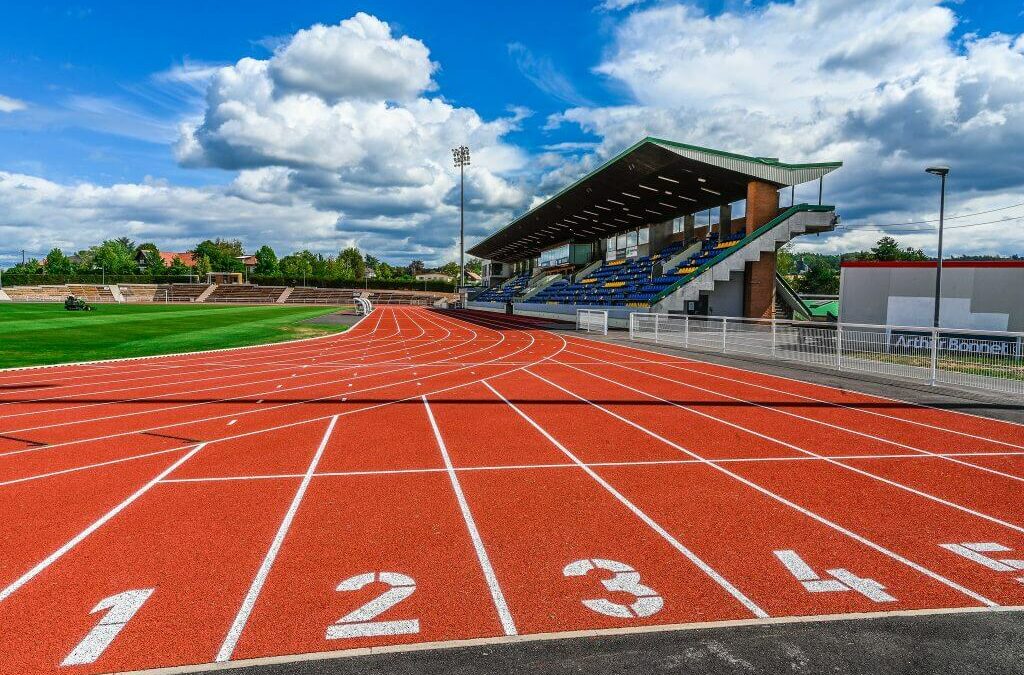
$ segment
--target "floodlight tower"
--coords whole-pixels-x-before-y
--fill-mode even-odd
[[[452,149],[455,168],[456,167],[460,169],[460,260],[459,264],[460,270],[459,284],[460,288],[465,286],[464,238],[464,170],[466,166],[470,165],[470,151],[467,146],[463,145]]]

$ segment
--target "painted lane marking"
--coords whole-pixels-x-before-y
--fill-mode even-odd
[[[996,602],[908,559],[903,556],[852,531],[777,494],[684,447],[679,445],[649,429],[571,391],[539,375],[528,369],[524,369],[525,372],[586,403],[662,442],[706,464],[757,491],[885,555],[989,607],[1000,606]],[[663,399],[647,394],[654,398]]]
[[[830,580],[822,580],[804,560],[793,550],[777,550],[773,553],[787,569],[803,586],[808,592],[815,593],[857,591],[875,603],[895,602],[896,598],[884,592],[886,587],[872,579],[861,578],[843,568],[830,569],[826,572],[834,578]]]
[[[143,495],[150,489],[192,457],[204,447],[207,443],[201,443],[177,460],[131,495],[106,513],[65,544],[44,559],[5,588],[0,591],[0,604],[5,600],[93,533]]]
[[[602,585],[609,591],[627,593],[633,595],[635,599],[629,606],[614,602],[606,598],[586,599],[580,601],[588,608],[603,615],[626,619],[633,618],[646,618],[654,615],[664,607],[664,600],[656,591],[641,583],[641,576],[636,570],[627,564],[612,560],[600,559],[581,559],[568,564],[563,568],[563,576],[568,577],[581,577],[596,569],[614,572],[611,578],[601,580]]]
[[[506,398],[487,381],[483,379],[483,384],[569,458],[574,464],[585,472],[643,522],[757,617],[765,618],[769,616],[766,612],[702,559],[672,535],[592,469],[581,461],[537,422]]]
[[[450,481],[472,542],[494,604],[505,634],[509,636],[517,634],[517,629],[489,557],[450,458],[449,454],[426,395],[421,397]]]
[[[90,614],[105,610],[109,610],[62,662],[61,666],[81,665],[94,663],[109,646],[126,625],[153,593],[155,589],[130,590],[103,599],[91,610]]]
[[[994,571],[1001,572],[1011,572],[1024,570],[1024,560],[1016,559],[995,559],[983,554],[987,553],[1008,552],[1014,550],[995,542],[981,542],[975,543],[963,542],[965,543],[939,544],[942,548],[980,564]]]
[[[875,480],[890,486],[1007,528],[1024,534],[1024,527],[937,496],[834,459],[730,421],[715,416],[692,407],[669,401],[654,394],[607,377],[576,367],[556,362],[578,372],[610,383],[671,406],[705,418],[812,457],[818,458],[823,461]]]
[[[418,619],[374,621],[374,619],[412,595],[416,588],[415,581],[407,575],[393,572],[369,572],[348,578],[337,585],[336,591],[357,591],[369,584],[376,582],[387,584],[390,589],[344,616],[326,629],[326,639],[330,640],[360,637],[394,636],[420,633],[420,624]]]
[[[230,660],[253,609],[306,492],[338,420],[338,414],[331,418],[329,424],[271,544],[262,562],[216,657],[216,661],[221,662]]]
[[[234,425],[237,421],[237,419],[231,419],[227,424],[227,426],[230,426]]]
[[[772,405],[768,405],[737,396],[670,378],[638,368],[611,362],[599,362],[592,365],[610,365],[685,387],[749,405],[783,415],[874,440],[879,442],[914,451],[926,456],[939,457],[958,464],[1013,480],[1024,482],[1024,477],[1011,474],[992,468],[974,464],[938,453],[842,425],[828,422],[823,420],[782,409]],[[569,362],[558,360],[565,365],[572,366]],[[580,354],[569,349],[569,353]]]

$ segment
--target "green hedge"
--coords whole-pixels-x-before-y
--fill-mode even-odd
[[[267,286],[304,286],[327,288],[359,289],[363,288],[381,290],[421,290],[450,293],[455,292],[455,285],[451,283],[440,282],[404,280],[382,280],[370,279],[363,281],[351,279],[323,279],[311,277],[302,278],[280,277],[269,277],[249,276],[249,282]]]
[[[249,276],[249,282],[266,286],[308,286],[326,288],[393,290],[421,290],[450,293],[455,291],[455,284],[433,281],[391,280],[379,280],[371,279],[364,282],[350,279],[324,279],[308,277],[304,280],[302,278]],[[106,274],[105,278],[101,275],[49,275],[45,274],[23,275],[2,274],[2,282],[4,286],[24,286],[74,284],[100,284],[104,282],[108,284],[149,284],[190,283],[196,280],[194,276],[177,276],[121,275]]]

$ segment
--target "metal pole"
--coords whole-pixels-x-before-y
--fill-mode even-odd
[[[944,197],[946,180],[946,176],[944,173],[941,177],[940,202],[940,211],[938,241],[935,294],[934,305],[934,314],[933,325],[936,329],[940,327],[941,282],[942,272],[943,250],[944,203]]]
[[[931,334],[931,348],[930,371],[930,384],[934,386],[936,384],[937,366],[938,341],[939,339],[937,327],[933,327]]]
[[[823,176],[819,179],[818,206],[822,205],[823,191]]]
[[[464,164],[460,164],[460,287],[465,286],[464,240]]]
[[[836,354],[837,370],[842,370],[842,324],[837,322],[836,335]]]

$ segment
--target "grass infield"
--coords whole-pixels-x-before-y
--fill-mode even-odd
[[[301,323],[307,319],[338,311],[337,307],[186,305],[119,305],[96,304],[92,312],[69,312],[60,304],[22,304],[2,303],[0,307],[0,368],[153,355],[271,343],[342,331],[343,325]]]

